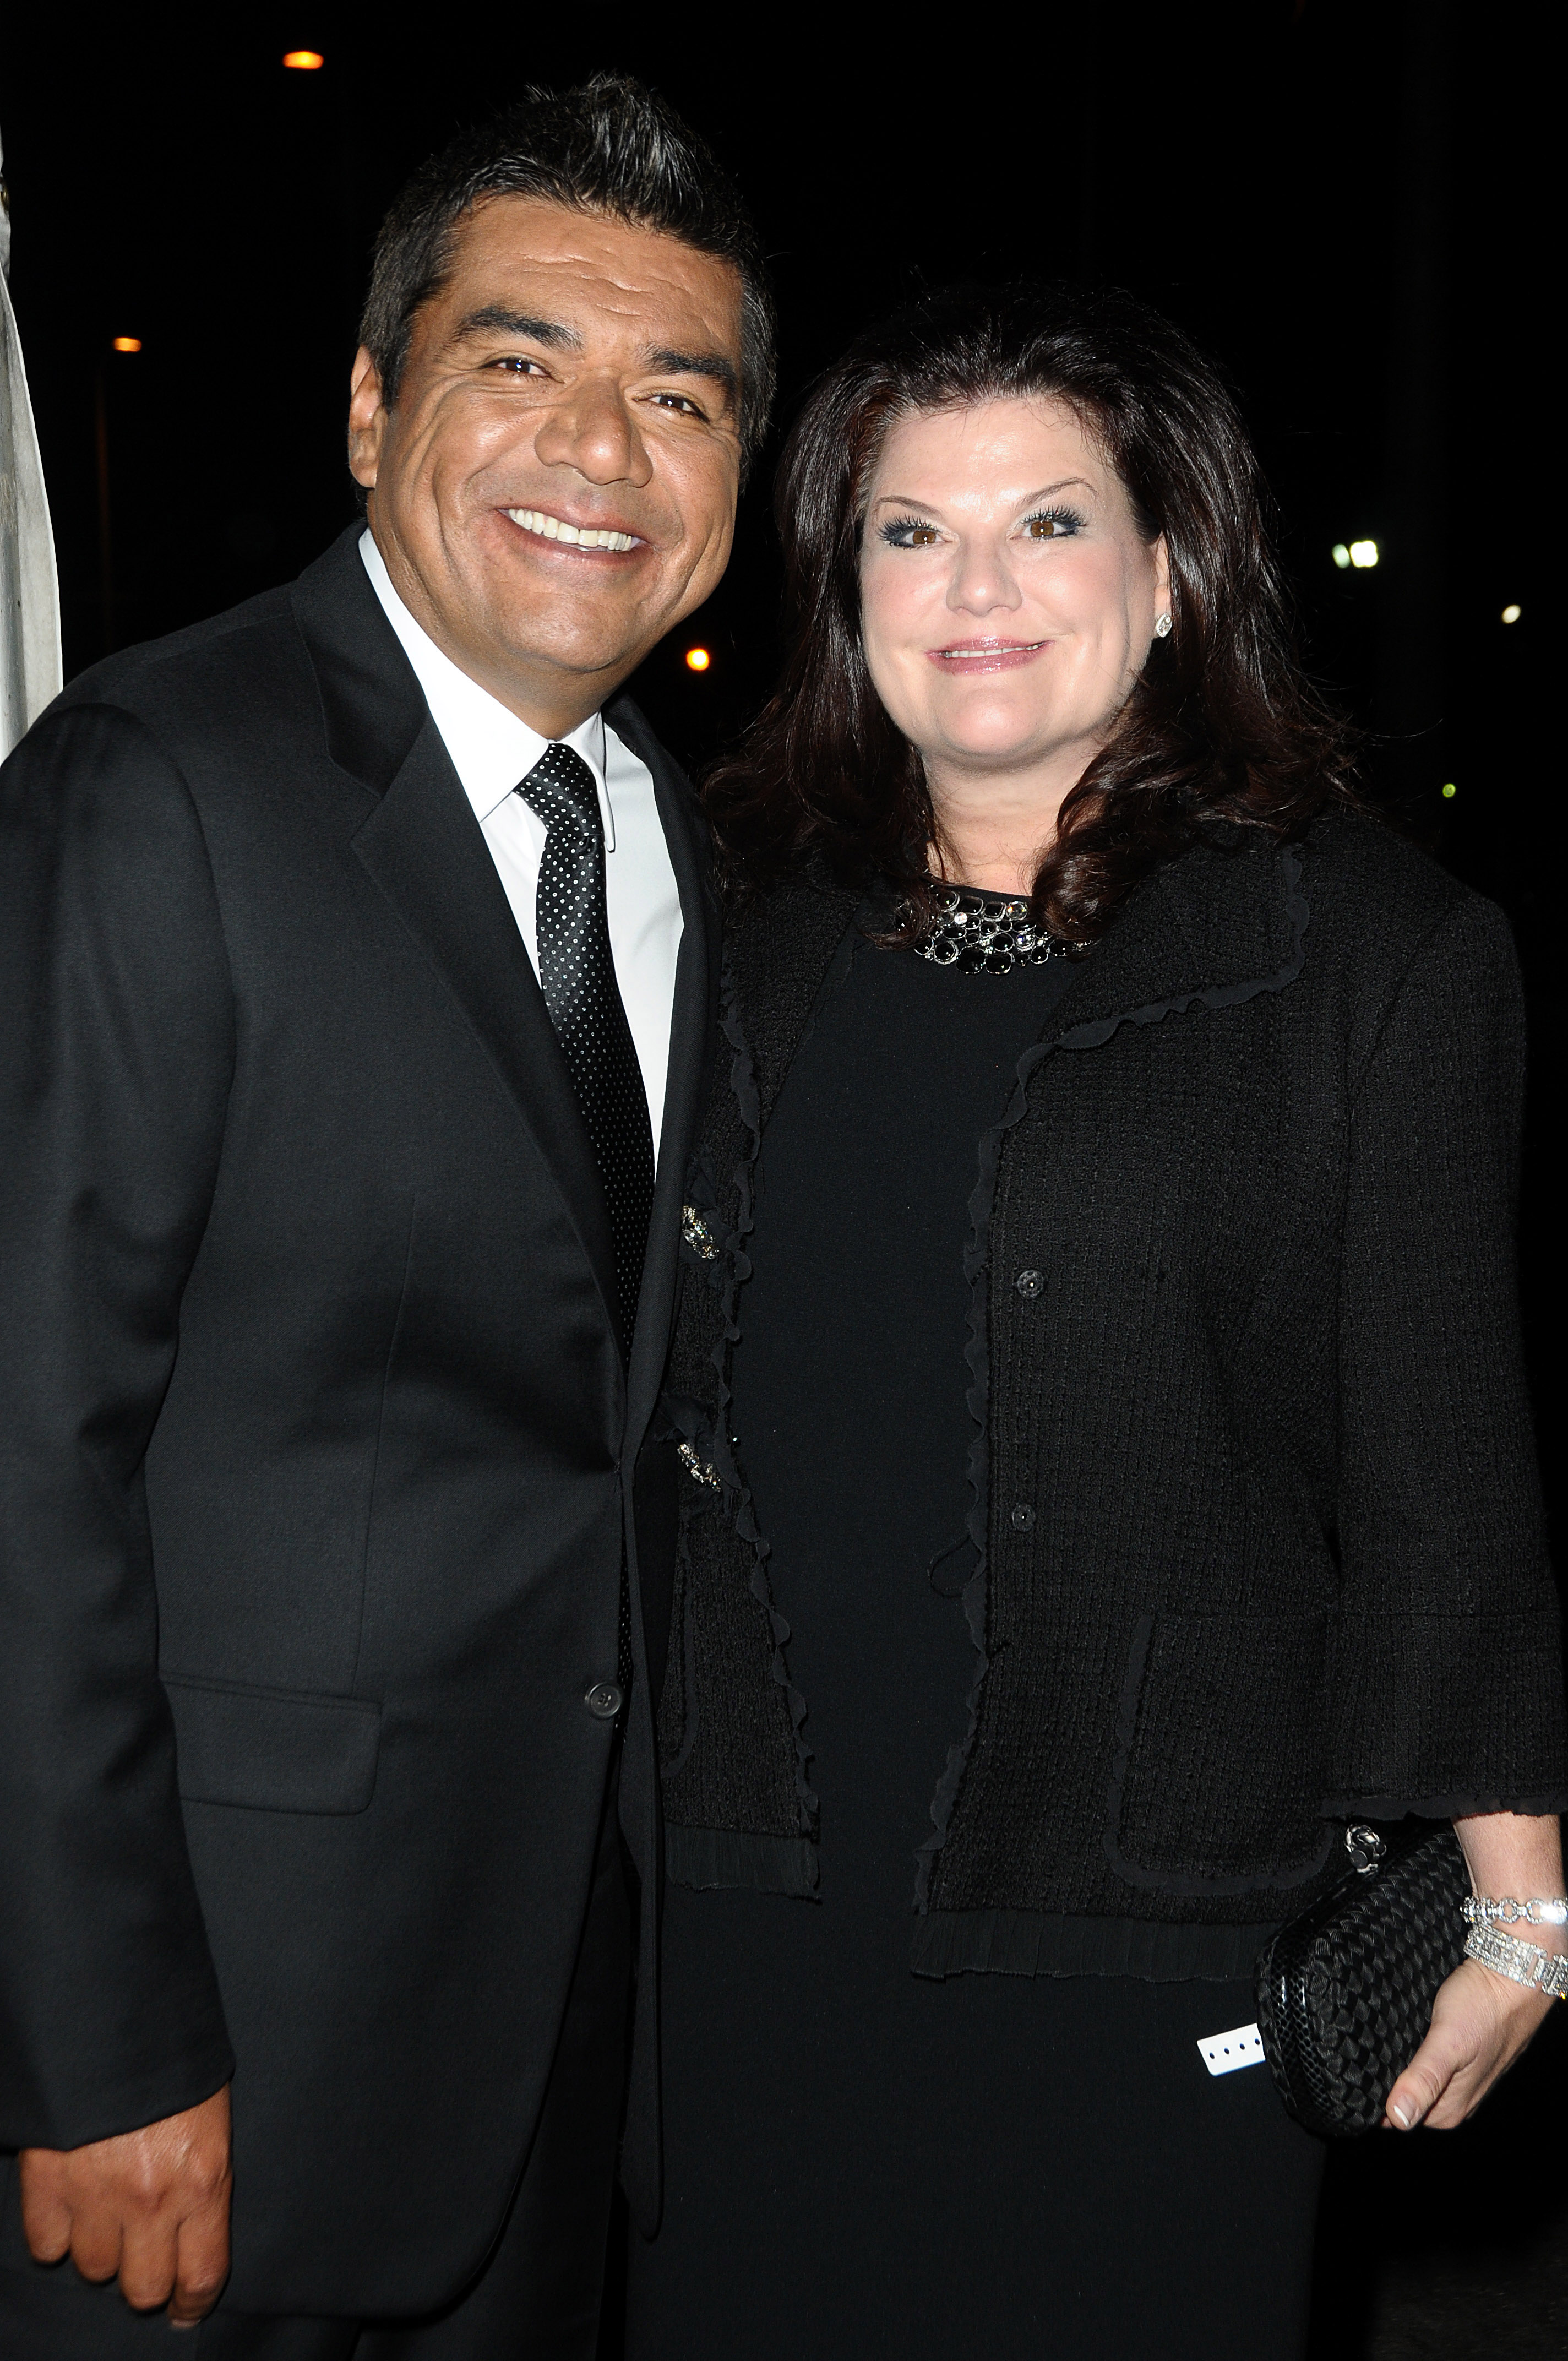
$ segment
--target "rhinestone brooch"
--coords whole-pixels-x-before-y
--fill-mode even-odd
[[[912,947],[930,962],[971,973],[1004,974],[1019,965],[1039,965],[1071,948],[1031,922],[1029,903],[1024,898],[1005,898],[964,886],[941,887],[935,895],[934,916]]]
[[[677,1455],[696,1482],[716,1488],[721,1488],[720,1479],[714,1468],[703,1460],[689,1442],[683,1442],[678,1445]]]
[[[681,1210],[681,1234],[684,1243],[702,1259],[709,1261],[718,1258],[719,1248],[707,1222],[694,1206],[685,1203]]]

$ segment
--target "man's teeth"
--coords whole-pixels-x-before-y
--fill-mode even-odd
[[[554,540],[584,547],[600,547],[621,552],[629,551],[637,545],[637,536],[606,529],[578,528],[544,512],[511,508],[505,511],[513,522],[524,530]]]

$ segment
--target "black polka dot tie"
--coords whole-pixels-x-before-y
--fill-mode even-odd
[[[604,840],[597,784],[587,763],[565,743],[554,742],[516,790],[547,828],[536,894],[538,974],[550,1016],[566,1060],[605,1190],[615,1248],[617,1290],[623,1341],[629,1342],[636,1315],[648,1235],[654,1176],[651,1126],[643,1078],[617,981],[608,928]]]

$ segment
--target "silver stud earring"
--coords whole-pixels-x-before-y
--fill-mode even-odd
[[[1173,628],[1170,614],[1165,613],[1158,617],[1154,627],[1156,636],[1164,639],[1169,635]]]

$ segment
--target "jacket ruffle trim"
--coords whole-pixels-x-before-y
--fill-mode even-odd
[[[1301,887],[1302,862],[1299,849],[1285,844],[1278,853],[1285,884],[1285,907],[1293,932],[1289,952],[1279,969],[1261,976],[1174,995],[1126,1009],[1069,1029],[1058,1038],[1055,1046],[1075,1051],[1099,1047],[1110,1039],[1124,1023],[1147,1025],[1197,1007],[1216,1010],[1243,1005],[1264,993],[1282,991],[1298,979],[1305,961],[1304,939],[1311,912]]]
[[[753,1177],[762,1141],[761,1099],[752,1057],[740,1019],[733,970],[727,954],[721,976],[719,1023],[731,1051],[729,1087],[747,1134],[748,1147],[733,1170],[737,1206],[735,1228],[725,1242],[720,1333],[710,1357],[716,1377],[716,1412],[710,1432],[703,1438],[723,1488],[725,1510],[734,1503],[732,1521],[737,1536],[751,1552],[749,1587],[767,1616],[773,1642],[771,1677],[784,1693],[794,1735],[795,1791],[802,1816],[802,1839],[808,1846],[816,1826],[817,1799],[809,1779],[810,1752],[804,1736],[807,1702],[790,1679],[786,1653],[791,1629],[774,1603],[766,1565],[771,1547],[757,1523],[750,1488],[746,1485],[729,1440],[730,1361],[740,1337],[740,1292],[752,1268],[743,1244],[753,1225]],[[810,1892],[816,1883],[814,1868],[809,1885],[771,1890]],[[766,1847],[780,1840],[755,1837],[746,1841]]]
[[[970,1499],[966,1523],[976,1563],[959,1595],[975,1656],[975,1675],[966,1699],[967,1725],[962,1740],[948,1748],[946,1766],[929,1806],[933,1832],[918,1850],[915,1906],[923,1913],[928,1908],[930,1883],[938,1854],[946,1841],[965,1772],[979,1732],[981,1706],[991,1661],[986,1642],[989,1507],[989,1416],[990,1374],[988,1283],[990,1226],[1004,1137],[1027,1113],[1027,1081],[1052,1044],[1044,1041],[1032,1044],[1017,1062],[1015,1088],[1001,1123],[981,1136],[978,1177],[968,1204],[970,1226],[964,1252],[964,1273],[970,1287],[969,1335],[964,1356],[969,1377],[966,1402],[974,1426],[966,1466]]]

